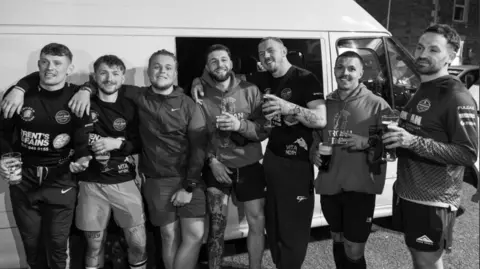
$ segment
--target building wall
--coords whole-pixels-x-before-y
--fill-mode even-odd
[[[395,37],[412,53],[417,41],[424,29],[430,25],[434,20],[435,0],[391,0],[391,6],[390,19],[388,27],[394,37]],[[454,0],[437,0],[438,4],[437,11],[437,22],[452,25],[464,39],[464,47],[461,60],[464,64],[480,64],[480,0],[469,0],[468,19],[466,23],[453,22]],[[359,4],[381,23],[387,28],[388,6],[388,0],[355,0]]]

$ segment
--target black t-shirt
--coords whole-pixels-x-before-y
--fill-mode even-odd
[[[68,102],[78,88],[71,84],[66,84],[64,88],[54,91],[48,91],[39,87],[33,88],[25,93],[24,104],[20,114],[15,114],[12,119],[7,120],[0,117],[0,136],[4,145],[9,145],[9,149],[21,153],[23,166],[42,166],[50,168],[60,168],[68,170],[68,164],[81,157],[88,156],[88,133],[93,129],[89,117],[78,118],[68,107]],[[59,187],[77,185],[68,172],[64,176],[58,177],[53,175],[43,182],[44,185]]]
[[[269,92],[297,105],[304,107],[311,101],[324,99],[323,92],[323,88],[321,83],[314,74],[307,70],[292,66],[283,77],[275,78],[268,73],[259,73],[248,78],[250,82],[256,84],[263,93]],[[300,122],[291,116],[283,116],[272,119],[272,123],[275,127],[272,130],[267,147],[270,150],[276,155],[287,158],[305,161],[309,161],[309,148],[313,141],[311,128],[305,126]]]
[[[119,95],[114,103],[105,102],[101,100],[95,95],[91,101],[91,110],[90,114],[93,122],[93,131],[89,137],[89,145],[102,138],[108,137],[125,140],[125,146],[118,150],[114,150],[101,155],[96,155],[92,152],[93,159],[90,161],[89,168],[79,176],[79,181],[96,182],[104,184],[116,184],[128,181],[134,179],[136,175],[136,165],[132,154],[138,153],[141,144],[139,136],[138,113],[136,105],[130,99],[125,97],[123,86],[119,91]]]

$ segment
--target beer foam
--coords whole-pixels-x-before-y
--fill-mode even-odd
[[[392,125],[394,126],[398,126],[398,122],[396,121],[392,121],[388,120],[390,121],[382,121],[382,124],[388,126]]]
[[[320,154],[325,155],[331,155],[332,153],[332,147],[327,145],[324,145],[320,144],[319,146],[319,150]]]

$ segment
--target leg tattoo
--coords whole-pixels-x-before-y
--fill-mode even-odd
[[[147,260],[146,245],[146,234],[144,224],[143,224],[128,228],[124,228],[124,232],[128,246],[128,260],[131,265],[137,265],[142,263]]]
[[[208,201],[210,212],[210,223],[208,239],[207,241],[209,258],[209,269],[219,269],[221,265],[221,262],[224,249],[224,234],[226,226],[227,221],[226,216],[226,207],[229,205],[224,205],[224,200],[226,195],[223,192],[219,191],[214,193],[208,191]]]
[[[98,231],[100,232],[85,232],[85,234],[87,241],[87,249],[85,255],[85,265],[88,267],[95,267],[99,266],[99,262],[100,258],[99,255],[102,251],[103,247],[103,231]]]

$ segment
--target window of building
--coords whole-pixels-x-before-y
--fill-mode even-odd
[[[454,0],[453,13],[453,21],[458,22],[467,22],[468,18],[468,12],[469,0]]]

